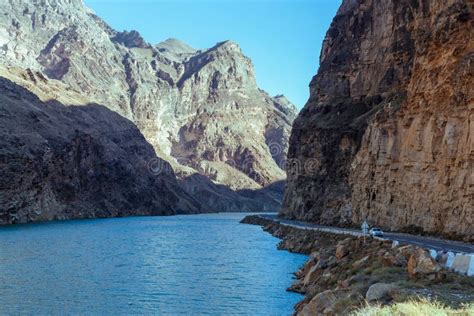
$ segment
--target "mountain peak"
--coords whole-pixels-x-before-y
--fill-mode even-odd
[[[295,116],[297,116],[296,115],[298,111],[296,107],[285,95],[281,94],[273,96],[273,100],[278,104],[276,104],[277,108],[283,112],[288,115]]]
[[[213,47],[209,50],[217,50],[221,49],[231,51],[241,51],[240,46],[235,42],[231,40],[227,40],[225,41],[219,42]]]
[[[155,46],[158,50],[168,58],[173,60],[178,61],[182,60],[191,55],[196,53],[196,50],[187,44],[177,39],[173,38],[169,38],[164,41],[159,43]]]
[[[157,44],[156,47],[160,49],[166,49],[166,50],[178,52],[183,53],[192,53],[196,52],[196,50],[187,44],[182,41],[175,38],[169,38]]]
[[[279,94],[277,95],[276,95],[272,98],[280,100],[285,100],[289,102],[288,98],[283,94]]]
[[[79,6],[81,7],[85,7],[83,0],[44,0],[41,5],[44,6],[62,6],[75,7]]]

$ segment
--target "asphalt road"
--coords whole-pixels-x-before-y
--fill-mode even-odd
[[[436,250],[450,251],[456,253],[461,253],[474,254],[474,244],[460,242],[448,240],[444,240],[431,237],[427,237],[402,233],[384,232],[384,239],[393,240],[403,243],[415,245]],[[277,221],[281,223],[308,229],[315,228],[324,228],[333,229],[335,228],[344,233],[344,231],[351,232],[360,232],[360,230],[319,225],[307,222],[283,219],[277,217],[277,215],[269,214],[262,214],[261,217]]]

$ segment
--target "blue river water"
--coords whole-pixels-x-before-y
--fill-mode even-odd
[[[0,315],[21,314],[128,315],[133,314],[176,315],[292,315],[294,304],[301,300],[302,296],[284,291],[292,282],[293,273],[306,260],[306,256],[276,250],[277,239],[262,231],[259,226],[238,224],[245,214],[206,214],[199,215],[164,217],[139,217],[68,221],[0,227]]]

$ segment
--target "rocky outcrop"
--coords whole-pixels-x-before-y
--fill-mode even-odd
[[[169,39],[154,46],[149,44],[135,31],[118,32],[110,27],[83,4],[81,0],[20,1],[0,2],[0,62],[7,67],[16,67],[42,73],[46,78],[60,80],[71,91],[83,96],[83,104],[94,103],[102,105],[134,123],[159,156],[169,163],[185,189],[191,194],[198,194],[204,209],[211,211],[261,211],[278,210],[281,194],[272,194],[276,185],[267,191],[266,187],[285,179],[284,167],[291,125],[296,113],[295,107],[283,96],[272,97],[257,87],[252,63],[242,52],[236,43],[229,41],[222,42],[209,49],[197,50],[175,39]],[[155,175],[161,173],[163,165],[154,163],[152,170]],[[253,201],[247,196],[252,189],[259,196]]]
[[[423,249],[418,249],[411,255],[407,265],[408,272],[411,278],[416,278],[421,276],[426,278],[426,275],[433,275],[441,270],[441,266],[430,256],[429,252]]]
[[[133,30],[129,32],[128,31],[118,32],[111,38],[112,41],[120,44],[126,47],[131,48],[137,47],[138,48],[151,48],[151,45],[146,42],[137,31]]]
[[[0,179],[0,225],[57,219],[106,217],[132,215],[166,215],[201,212],[200,204],[180,187],[171,168],[156,176],[149,171],[149,161],[166,165],[167,163],[156,156],[154,151],[134,124],[127,119],[99,104],[64,104],[51,98],[52,94],[45,94],[44,90],[57,92],[64,101],[80,100],[82,97],[67,91],[65,86],[46,79],[40,73],[28,72],[2,73],[0,77]],[[15,78],[22,86],[5,77]],[[36,91],[39,95],[33,94],[30,90]]]
[[[327,290],[318,294],[306,305],[304,307],[301,311],[296,314],[298,316],[328,315],[335,314],[334,307],[338,302],[340,300],[347,297],[348,293],[346,290]]]
[[[295,122],[290,141],[288,171],[288,183],[281,215],[290,218],[302,219],[332,225],[348,225],[359,224],[365,219],[388,230],[412,230],[473,240],[474,236],[474,194],[473,91],[472,87],[474,42],[472,38],[473,6],[462,0],[437,1],[396,1],[348,0],[343,2],[324,40],[320,61],[320,68],[310,85],[311,97]]]
[[[396,302],[412,301],[415,297],[445,302],[449,306],[456,306],[471,302],[474,298],[473,288],[474,279],[441,267],[442,257],[432,258],[427,250],[411,245],[406,245],[373,239],[339,234],[334,234],[292,227],[254,215],[243,218],[242,223],[260,225],[265,230],[281,240],[277,248],[308,255],[308,261],[295,273],[296,281],[287,289],[305,295],[304,299],[295,306],[295,315],[349,315],[362,306],[373,305],[390,305]]]

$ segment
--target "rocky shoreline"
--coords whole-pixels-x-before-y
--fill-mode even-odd
[[[442,267],[443,256],[433,260],[427,250],[410,245],[399,244],[395,246],[391,243],[370,238],[365,239],[344,235],[339,235],[306,230],[281,225],[271,220],[252,215],[244,218],[240,223],[259,225],[267,232],[281,239],[277,249],[309,255],[309,259],[295,274],[296,281],[286,290],[304,294],[305,298],[295,306],[295,315],[347,315],[369,304],[378,304],[385,305],[417,299],[435,300],[452,307],[458,307],[474,300],[474,279],[466,276],[459,275]]]

